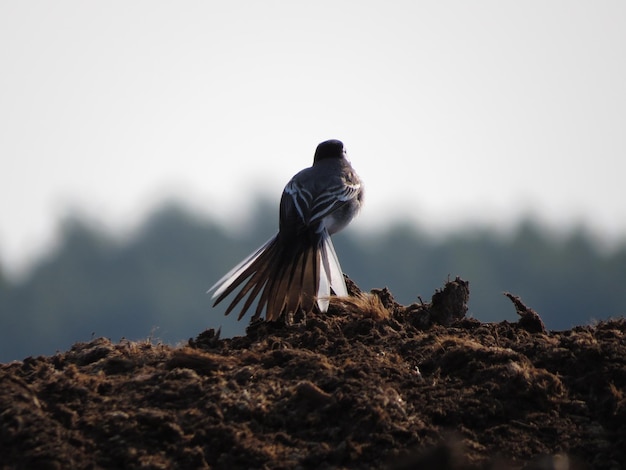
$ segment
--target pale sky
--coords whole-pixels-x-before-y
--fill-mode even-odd
[[[310,165],[316,144],[331,137],[343,140],[353,164],[366,184],[366,205],[353,230],[366,230],[402,216],[441,231],[485,224],[504,229],[526,214],[534,214],[551,227],[570,227],[582,221],[599,237],[614,240],[626,235],[626,2],[622,1],[223,1],[0,1],[0,264],[16,274],[54,243],[60,217],[75,210],[118,230],[132,230],[157,203],[175,195],[200,212],[238,220],[260,190],[278,202],[283,186],[295,172]]]

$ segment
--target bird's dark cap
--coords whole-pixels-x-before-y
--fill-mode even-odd
[[[322,142],[318,145],[316,149],[314,158],[314,162],[325,159],[334,158],[339,159],[345,157],[345,151],[343,143],[341,141],[334,139]]]

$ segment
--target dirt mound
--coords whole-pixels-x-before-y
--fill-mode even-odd
[[[561,332],[546,332],[538,315],[509,293],[521,320],[517,323],[487,324],[465,318],[469,284],[457,278],[435,294],[430,303],[399,306],[386,288],[365,296],[352,284],[353,297],[332,302],[328,313],[297,316],[284,323],[256,322],[248,327],[246,336],[223,340],[211,329],[180,347],[100,339],[74,345],[70,351],[50,357],[39,357],[0,366],[0,457],[3,468],[477,468],[620,468],[626,460],[626,321],[621,319]]]

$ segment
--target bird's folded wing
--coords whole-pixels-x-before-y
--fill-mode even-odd
[[[303,185],[296,181],[292,181],[285,187],[285,193],[292,197],[294,206],[300,217],[307,225],[311,225],[322,219],[349,201],[358,196],[361,185],[358,183],[346,183],[330,187],[315,197]]]

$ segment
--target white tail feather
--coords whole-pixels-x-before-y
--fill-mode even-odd
[[[207,292],[208,293],[215,290],[211,298],[215,298],[222,294],[250,265],[254,262],[275,238],[274,236],[232,269],[211,287]]]
[[[328,276],[330,280],[330,285],[337,296],[347,296],[348,294],[342,270],[340,264],[330,237],[328,234],[324,239],[323,250],[327,252],[328,264],[329,267]]]
[[[319,308],[321,312],[326,312],[329,304],[330,290],[331,283],[327,273],[326,265],[328,264],[324,249],[322,248],[321,252],[318,255],[321,259],[319,275],[319,282],[317,296],[317,303]]]
[[[323,236],[323,242],[320,250],[321,262],[319,285],[317,294],[319,307],[322,312],[326,311],[328,307],[331,287],[336,296],[348,296],[347,289],[340,264],[330,237],[326,231]]]

